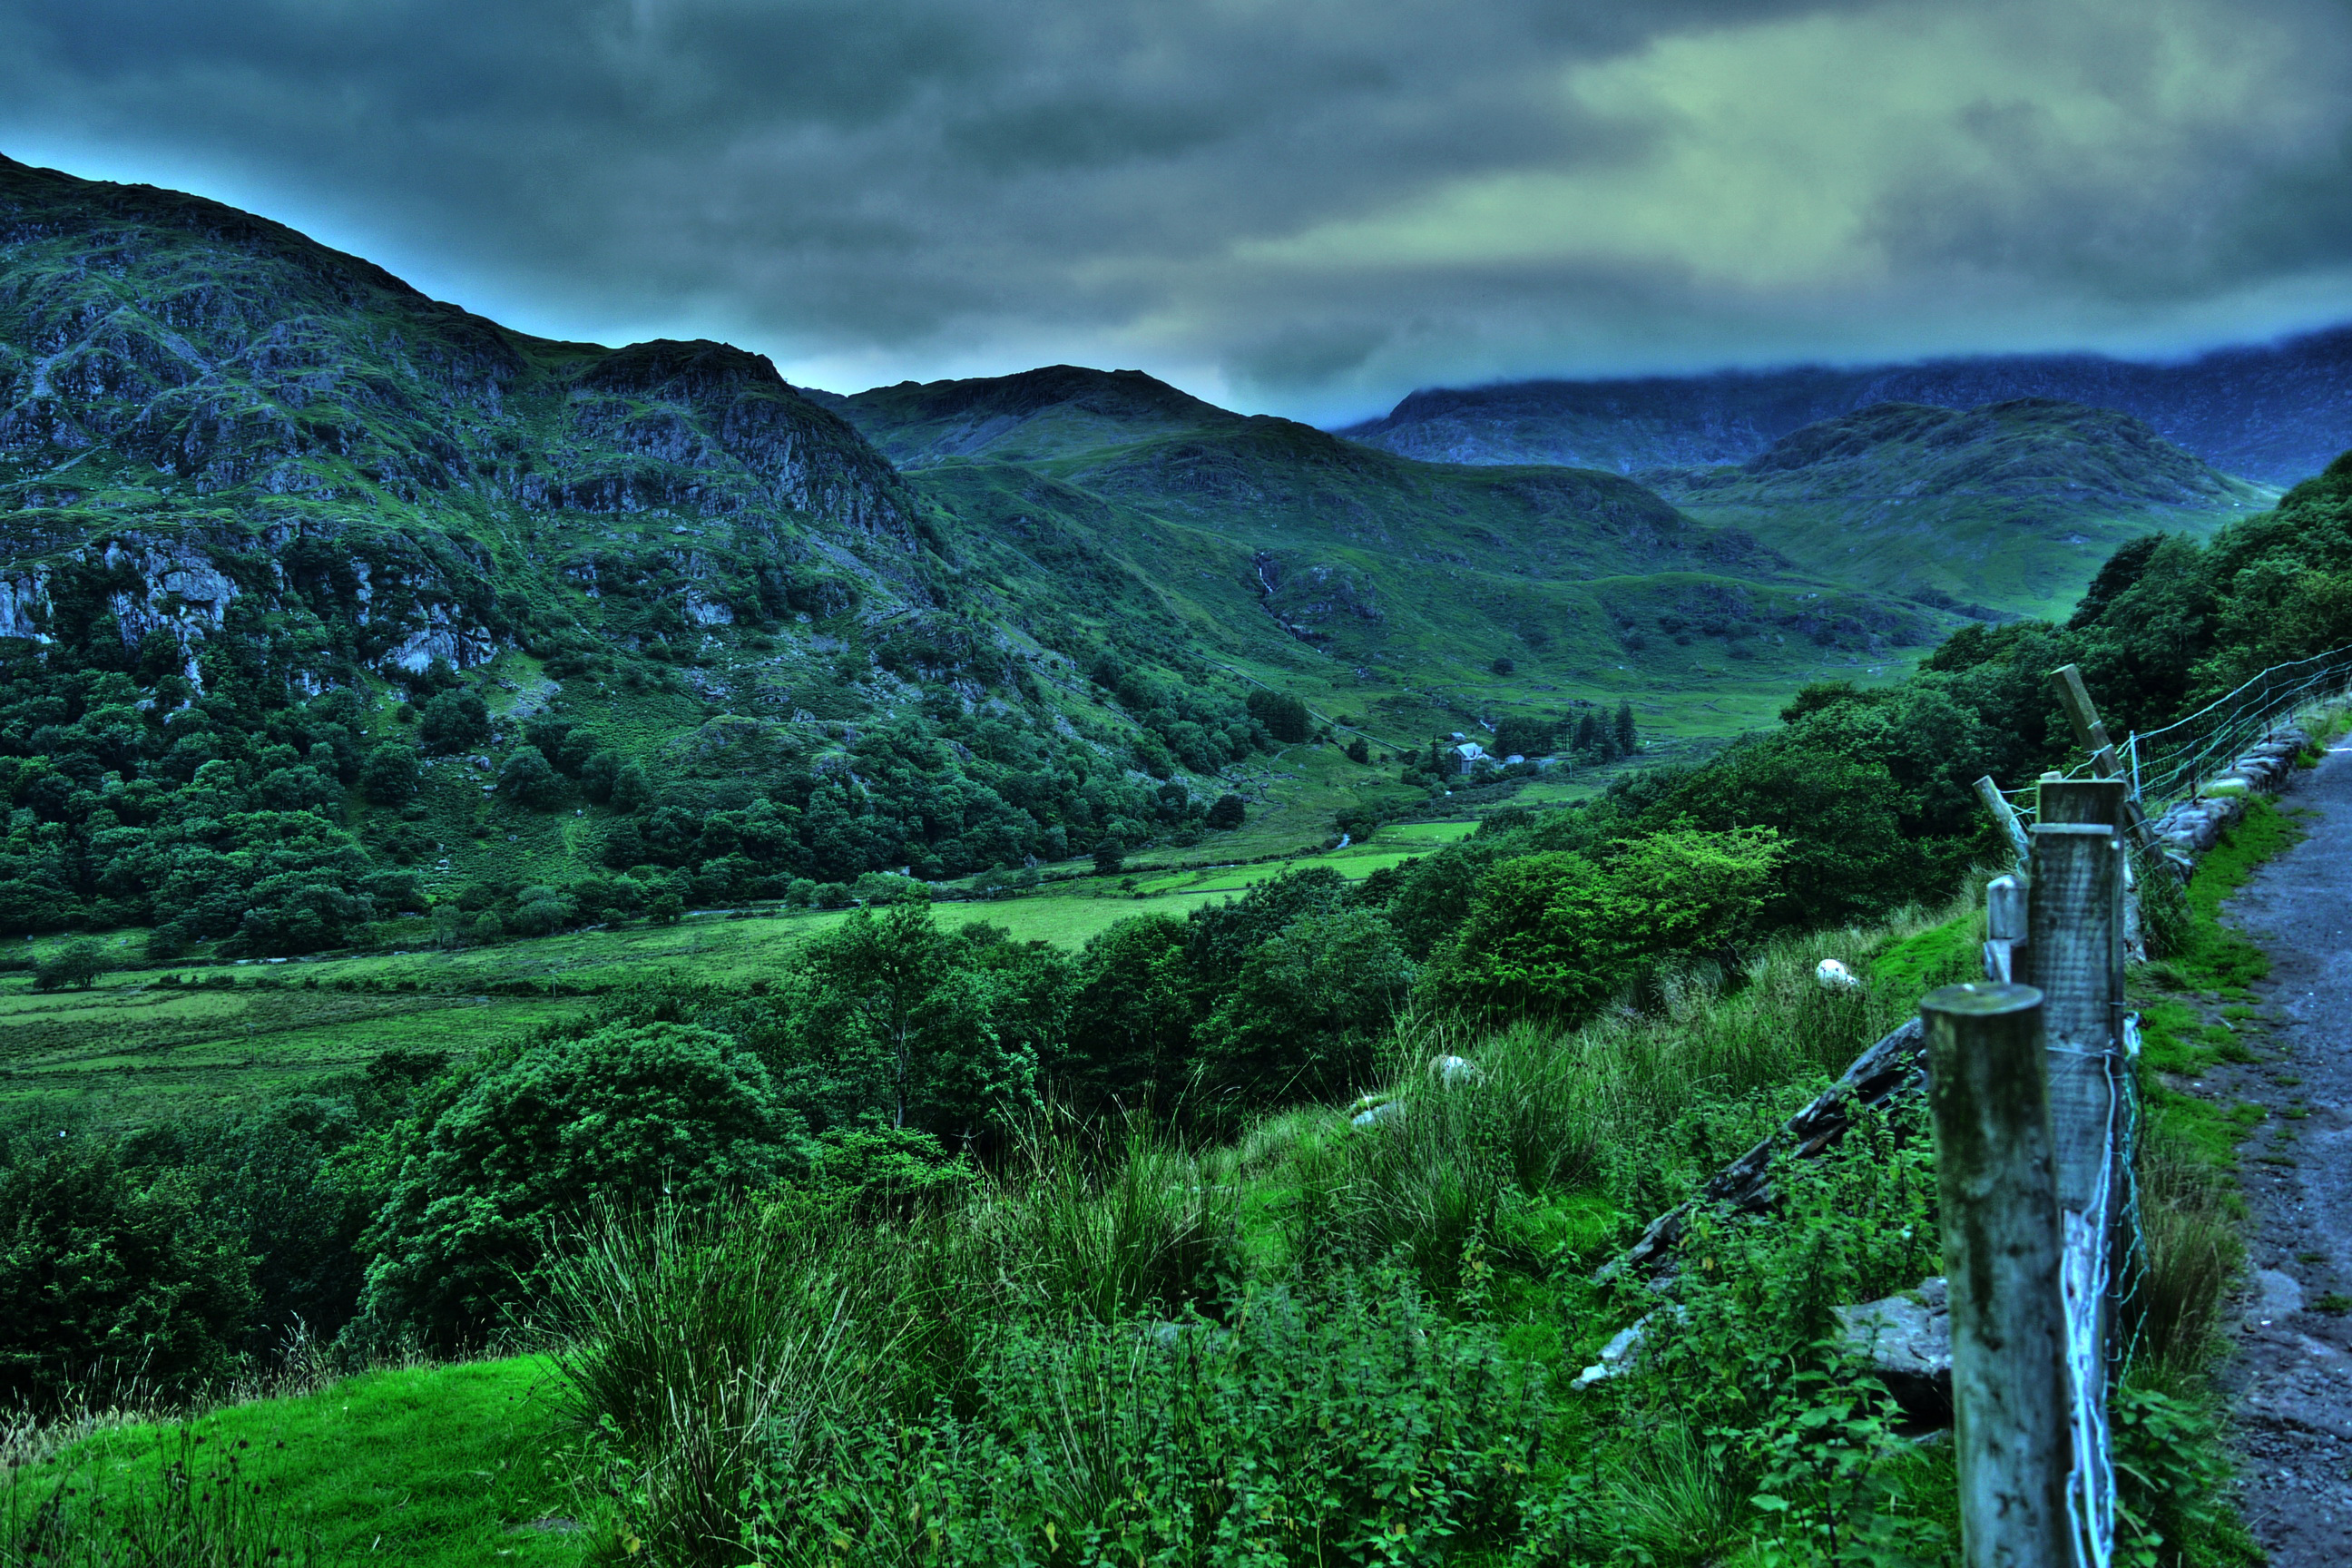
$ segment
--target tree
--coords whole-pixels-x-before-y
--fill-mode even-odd
[[[415,795],[418,786],[420,758],[415,749],[400,742],[388,741],[373,748],[362,770],[362,791],[373,804],[386,806],[404,805]]]
[[[1516,662],[1508,657],[1498,657],[1492,661],[1490,667],[1491,672],[1497,676],[1508,676],[1516,672]]]
[[[563,780],[539,748],[528,745],[517,749],[501,767],[495,784],[499,795],[531,809],[547,810],[560,804],[563,791]]]
[[[1226,794],[1219,797],[1209,808],[1205,821],[1210,827],[1222,830],[1231,830],[1243,825],[1246,816],[1245,803],[1237,794]]]
[[[1363,737],[1358,735],[1350,741],[1345,749],[1345,753],[1349,760],[1360,764],[1370,764],[1370,757],[1369,744]]]
[[[1667,958],[1714,954],[1751,929],[1770,891],[1770,877],[1782,854],[1776,834],[1763,829],[1712,835],[1685,829],[1657,832],[1619,846],[1612,858],[1599,864],[1586,855],[1558,850],[1503,859],[1486,870],[1461,931],[1433,963],[1430,983],[1437,999],[1496,1017],[1524,1014],[1573,1019],[1588,1016],[1651,963]]]
[[[102,951],[94,942],[80,940],[65,943],[36,959],[32,977],[34,989],[46,992],[68,988],[89,990],[107,969]]]
[[[1124,868],[1125,848],[1117,838],[1106,838],[1097,845],[1092,853],[1092,860],[1095,875],[1107,877],[1118,875]]]
[[[236,1250],[192,1183],[178,1172],[153,1176],[126,1169],[110,1145],[78,1141],[0,1170],[0,1403],[49,1405],[76,1391],[103,1395],[110,1383],[142,1380],[172,1394],[193,1394],[225,1379],[237,1365],[233,1345],[254,1302],[250,1261]]]
[[[454,752],[483,742],[488,736],[488,707],[480,695],[468,688],[441,692],[425,704],[419,733],[427,745],[440,752]]]
[[[1184,922],[1161,914],[1122,920],[1087,942],[1079,959],[1080,982],[1066,1026],[1065,1054],[1054,1065],[1064,1084],[1097,1107],[1114,1101],[1138,1107],[1171,1095],[1189,1058],[1196,1016],[1185,950],[1187,931]]]
[[[996,1002],[986,978],[970,965],[967,945],[940,931],[927,905],[901,902],[880,913],[865,909],[805,944],[791,1002],[796,1058],[825,1054],[837,1121],[878,1109],[893,1127],[913,1127],[966,1140],[1033,1101],[1038,1064],[1033,1048],[1003,1038],[992,1015]]]
[[[1259,689],[1251,690],[1246,700],[1247,710],[1265,728],[1267,733],[1278,742],[1291,743],[1306,741],[1311,731],[1311,717],[1304,702],[1297,697]]]
[[[647,919],[656,924],[669,925],[678,923],[684,915],[684,901],[675,890],[665,889],[646,900],[646,911]]]
[[[1617,752],[1622,755],[1632,755],[1638,748],[1634,714],[1629,700],[1621,700],[1614,716],[1614,733]]]
[[[580,1037],[546,1039],[493,1055],[424,1088],[414,1113],[395,1132],[396,1176],[361,1242],[370,1260],[361,1317],[366,1335],[388,1341],[406,1331],[442,1349],[476,1342],[536,1293],[547,1231],[582,1218],[592,1200],[625,1207],[665,1200],[693,1207],[804,1168],[807,1150],[796,1121],[780,1108],[765,1068],[725,1036],[685,1024],[613,1024]]]
[[[1202,1069],[1213,1083],[1250,1090],[1254,1098],[1343,1096],[1370,1074],[1373,1051],[1414,984],[1415,969],[1388,922],[1366,910],[1330,910],[1304,913],[1248,954],[1231,990],[1201,1028]]]

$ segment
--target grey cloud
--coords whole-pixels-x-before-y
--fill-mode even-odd
[[[534,326],[590,337],[655,329],[722,333],[791,363],[865,362],[917,375],[1068,356],[1212,373],[1265,406],[1311,415],[1355,411],[1430,380],[1944,347],[2039,330],[2079,300],[2142,312],[2255,285],[2284,268],[2352,264],[2340,169],[2345,116],[2315,110],[2307,135],[2186,140],[2120,189],[2113,171],[2073,169],[2030,106],[1990,101],[1963,129],[1990,156],[1968,169],[1924,168],[1864,214],[1860,232],[1895,270],[1876,291],[1727,285],[1697,261],[1600,247],[1590,253],[1269,263],[1251,247],[1369,222],[1489,176],[1634,168],[1675,127],[1605,115],[1564,95],[1566,75],[1686,38],[1782,20],[1867,18],[1877,7],[1823,0],[1098,0],[1053,6],[1024,0],[395,0],[322,6],[305,0],[0,0],[0,152],[28,142],[86,149],[115,177],[136,177],[143,159],[213,167],[284,196],[268,215],[298,225],[325,213],[393,267],[422,265],[463,303],[527,300]],[[2344,97],[2324,53],[2339,46],[2336,12],[2265,0],[2245,7],[2314,39],[2309,64],[2281,92]],[[2085,60],[2084,93],[2144,94],[2147,73],[2129,60]],[[1952,318],[1945,279],[1981,282],[1983,320]],[[1556,226],[1600,224],[1571,202]],[[1916,326],[1923,299],[1945,312]]]

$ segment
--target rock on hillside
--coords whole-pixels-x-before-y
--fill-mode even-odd
[[[1801,426],[1891,400],[1960,409],[2026,397],[2051,398],[2117,410],[2142,419],[2159,435],[2227,472],[2281,486],[2317,470],[2352,444],[2352,325],[2263,345],[2224,348],[2180,363],[2144,363],[2089,354],[2018,354],[1852,368],[1810,366],[1677,376],[1516,382],[1475,388],[1431,388],[1412,393],[1388,415],[1342,430],[1351,438],[1429,460],[1486,464],[1560,463],[1629,471],[1662,467],[1741,463]]]

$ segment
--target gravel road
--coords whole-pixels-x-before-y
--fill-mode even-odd
[[[2208,1075],[2204,1092],[2258,1103],[2271,1114],[2242,1151],[2242,1178],[2250,1209],[2248,1287],[2235,1303],[2229,1326],[2235,1350],[2223,1377],[2235,1401],[2245,1513],[2276,1568],[2338,1568],[2352,1563],[2352,1317],[2338,1310],[2352,1294],[2352,741],[2337,742],[2318,767],[2296,774],[2281,804],[2304,810],[2308,838],[2262,867],[2223,913],[2272,957],[2271,978],[2258,985],[2269,1041],[2254,1043],[2258,1063]]]

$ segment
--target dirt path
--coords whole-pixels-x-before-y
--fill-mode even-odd
[[[2282,805],[2306,811],[2307,839],[2262,867],[2224,913],[2272,956],[2272,975],[2259,986],[2269,1042],[2252,1042],[2258,1063],[2209,1074],[2203,1090],[2262,1105],[2270,1114],[2242,1150],[2242,1179],[2250,1208],[2248,1284],[2228,1321],[2236,1352],[2224,1373],[2238,1411],[2238,1442],[2247,1517],[2277,1568],[2318,1568],[2352,1563],[2352,1317],[2342,1310],[2352,1293],[2352,742],[2338,742],[2318,768],[2296,774]]]

